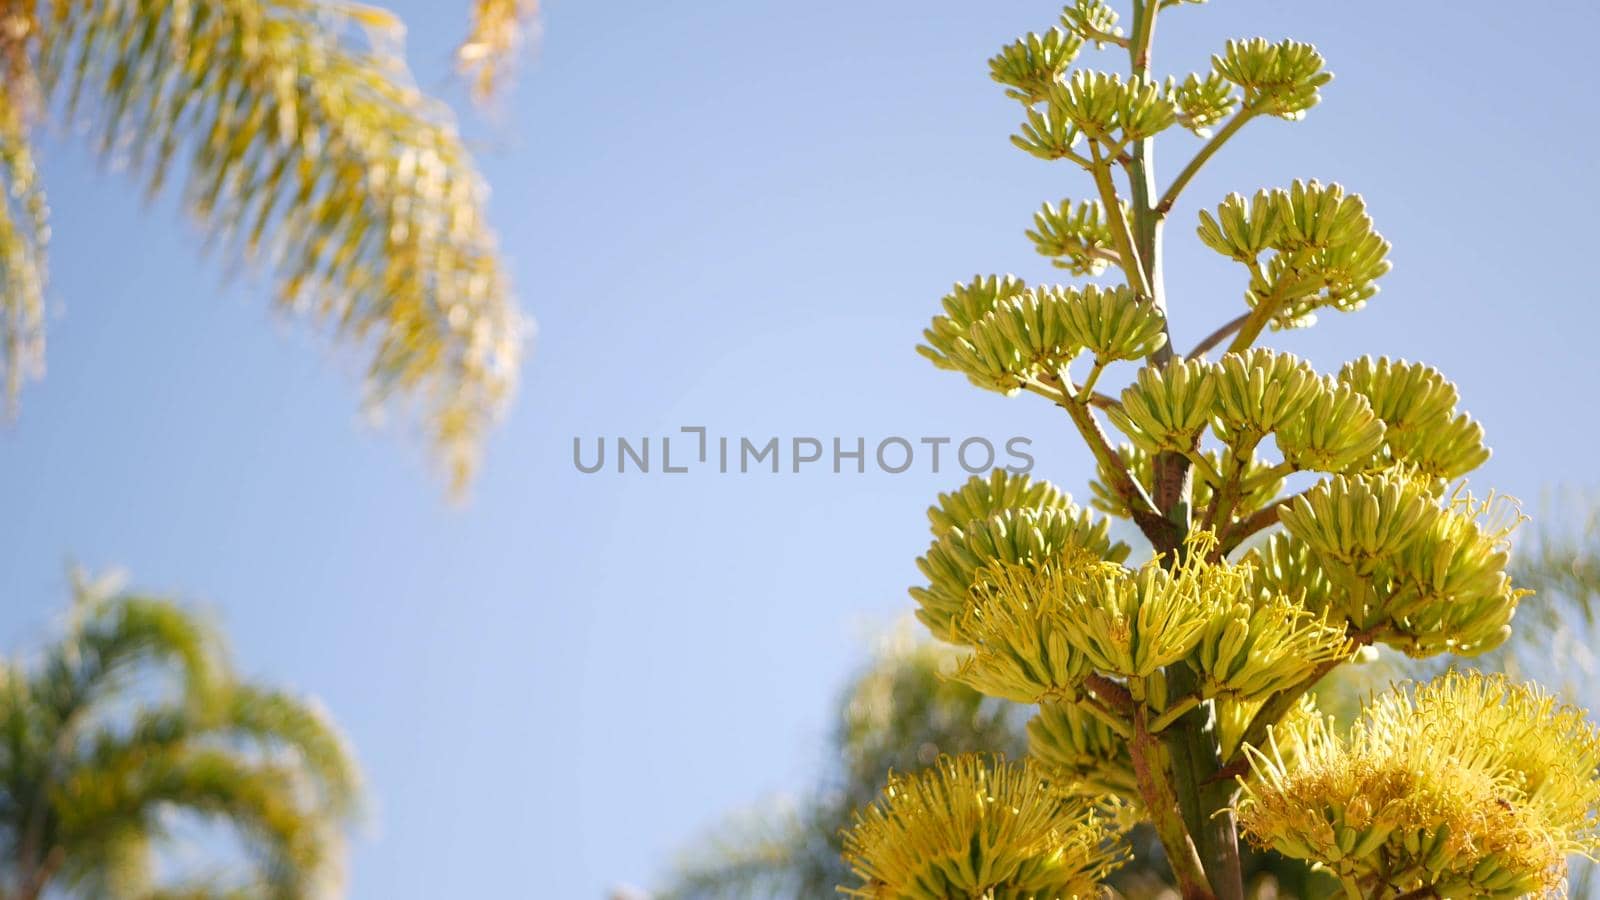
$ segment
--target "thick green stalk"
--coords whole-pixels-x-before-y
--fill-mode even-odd
[[[1167,751],[1172,761],[1174,788],[1188,831],[1194,840],[1209,882],[1219,900],[1243,900],[1243,882],[1237,842],[1237,825],[1231,810],[1237,785],[1230,779],[1218,778],[1222,765],[1211,705],[1202,705],[1186,714],[1163,734]],[[1194,689],[1194,675],[1184,664],[1168,669],[1169,690],[1187,692]]]
[[[1219,900],[1244,900],[1235,818],[1231,811],[1235,785],[1214,779],[1223,762],[1210,704],[1203,704],[1183,715],[1164,735],[1164,745],[1172,762],[1173,788],[1189,835],[1193,840],[1212,891]],[[1166,210],[1157,195],[1153,138],[1136,143],[1127,167],[1130,182],[1132,230],[1150,301],[1165,313],[1168,308],[1164,289],[1162,236]],[[1175,563],[1182,553],[1182,540],[1190,528],[1189,502],[1192,469],[1183,454],[1165,453],[1155,460],[1154,500],[1158,512],[1174,525],[1177,539],[1170,547],[1157,542],[1156,550]],[[1134,0],[1133,37],[1129,49],[1132,74],[1140,79],[1150,77],[1150,50],[1160,0]],[[1195,692],[1194,675],[1181,663],[1168,671],[1169,689],[1176,697]],[[1151,365],[1164,365],[1174,356],[1169,329],[1166,343],[1148,360]]]
[[[1130,752],[1140,794],[1178,882],[1184,900],[1215,900],[1215,894],[1207,887],[1208,880],[1187,827],[1179,799],[1175,796],[1161,764],[1161,743],[1147,728],[1144,708],[1134,709],[1134,737],[1130,744]]]
[[[1165,314],[1167,310],[1163,271],[1163,218],[1154,208],[1156,194],[1155,179],[1154,138],[1136,141],[1127,164],[1131,193],[1132,230],[1141,269],[1140,279],[1151,302]],[[1164,453],[1155,460],[1154,498],[1158,511],[1177,526],[1178,542],[1170,546],[1156,545],[1157,552],[1174,553],[1188,527],[1188,509],[1184,502],[1189,474],[1187,461],[1181,454]],[[1132,73],[1136,78],[1149,78],[1150,54],[1158,3],[1135,2],[1134,7],[1134,36],[1129,48]],[[1167,339],[1149,358],[1152,365],[1165,365],[1174,355],[1170,327],[1164,324],[1163,331]]]

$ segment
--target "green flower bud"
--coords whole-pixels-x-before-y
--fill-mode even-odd
[[[1089,139],[1110,147],[1151,136],[1173,124],[1177,110],[1158,85],[1138,79],[1123,82],[1119,75],[1079,70],[1067,80],[1052,86],[1048,100],[1049,108],[1071,122]]]
[[[917,616],[937,637],[955,643],[967,643],[958,626],[970,608],[973,588],[980,583],[982,571],[1004,563],[1040,566],[1071,552],[1080,552],[1097,559],[1117,561],[1127,558],[1128,546],[1110,539],[1107,520],[1095,518],[1090,511],[1069,504],[1055,507],[1002,509],[983,521],[947,529],[916,563],[929,582],[926,587],[913,587],[910,592],[919,605]]]
[[[1264,703],[1259,700],[1246,700],[1235,695],[1223,694],[1214,701],[1218,740],[1223,758],[1230,758],[1239,752],[1244,737],[1252,721]],[[1313,694],[1304,694],[1300,699],[1279,722],[1277,730],[1281,732],[1296,727],[1300,727],[1318,715]],[[1280,746],[1279,751],[1289,758],[1293,759],[1293,749]]]
[[[1332,73],[1324,71],[1324,60],[1312,45],[1287,40],[1273,44],[1260,37],[1245,41],[1229,41],[1222,53],[1213,57],[1213,67],[1217,74],[1243,89],[1245,109],[1295,121],[1320,101],[1319,89],[1333,79]]]
[[[1274,352],[1263,348],[1254,348],[1242,354],[1227,354],[1218,362],[1217,397],[1213,427],[1221,440],[1233,447],[1250,448],[1268,433],[1277,429],[1281,423],[1299,417],[1322,391],[1323,386],[1310,366],[1291,354]]]
[[[1098,363],[1143,357],[1165,343],[1164,318],[1152,304],[1140,302],[1125,288],[1106,288],[1090,285],[1083,287],[1039,286],[998,301],[993,309],[968,326],[965,337],[945,341],[946,354],[935,360],[964,372],[975,385],[1012,395],[1030,382],[1050,382],[1085,348],[1093,350]]]
[[[1069,703],[1048,702],[1040,705],[1039,711],[1027,724],[1029,755],[1045,767],[1052,777],[1074,793],[1095,797],[1111,794],[1128,803],[1139,803],[1139,794],[1126,740],[1101,721],[1079,707]]]
[[[1239,104],[1239,99],[1233,92],[1233,85],[1220,74],[1214,72],[1203,79],[1198,74],[1190,74],[1180,85],[1169,79],[1167,83],[1167,93],[1178,110],[1178,120],[1181,125],[1201,137],[1209,137],[1212,127],[1233,113]]]
[[[1062,288],[1035,288],[999,303],[995,309],[968,328],[966,340],[953,344],[951,356],[974,384],[1009,394],[1014,393],[1027,381],[1053,375],[1069,364],[1080,351],[1067,322],[1066,313],[1071,301]]]
[[[1459,493],[1430,523],[1417,540],[1407,545],[1393,561],[1393,576],[1382,605],[1392,619],[1381,640],[1414,656],[1427,656],[1447,651],[1470,656],[1492,649],[1504,641],[1517,604],[1527,591],[1515,589],[1507,572],[1510,562],[1510,534],[1524,520],[1514,503],[1506,498],[1493,498],[1481,503]]]
[[[1483,427],[1464,412],[1433,428],[1409,430],[1385,435],[1395,462],[1408,464],[1425,474],[1443,481],[1455,480],[1479,467],[1491,457],[1491,450],[1485,445]]]
[[[1059,207],[1047,202],[1034,217],[1035,228],[1026,234],[1034,242],[1037,252],[1052,259],[1053,265],[1081,276],[1097,276],[1104,272],[1115,253],[1115,240],[1101,204],[1097,201],[1082,201],[1074,208],[1069,201],[1063,200]]]
[[[1322,564],[1336,563],[1360,575],[1368,575],[1415,542],[1432,523],[1438,512],[1431,499],[1408,480],[1384,475],[1327,478],[1300,496],[1279,515],[1289,535],[1305,544]]]
[[[1002,759],[970,754],[939,759],[932,768],[911,776],[893,775],[878,801],[855,814],[853,826],[844,833],[844,858],[861,881],[860,887],[840,889],[846,896],[865,899],[941,900],[957,897],[1097,897],[1100,880],[1120,862],[1125,851],[1114,845],[1104,820],[1089,800],[1067,796],[1052,785],[1046,770],[1030,760],[1007,765]]]
[[[1010,275],[1002,276],[976,276],[966,284],[956,284],[942,300],[943,315],[935,317],[924,333],[926,344],[917,346],[917,351],[942,369],[961,371],[960,367],[952,357],[956,346],[966,340],[968,328],[995,309],[1000,302],[1021,294],[1027,289],[1023,281]]]
[[[1252,569],[1252,583],[1255,595],[1263,599],[1274,596],[1283,596],[1314,614],[1325,618],[1348,619],[1347,612],[1342,602],[1347,593],[1335,585],[1307,542],[1294,537],[1291,533],[1280,532],[1271,535],[1265,543],[1251,550],[1242,560]]]
[[[1376,281],[1392,268],[1387,258],[1390,245],[1376,232],[1359,195],[1347,195],[1340,185],[1296,181],[1289,189],[1271,192],[1280,226],[1273,249],[1277,251],[1259,278],[1253,277],[1247,298],[1253,307],[1269,303],[1275,311],[1273,321],[1276,328],[1302,327],[1315,321],[1315,310],[1326,307],[1348,312],[1361,308],[1377,291]]]
[[[998,564],[982,572],[972,592],[972,601],[957,630],[975,651],[958,668],[956,679],[987,695],[1026,704],[1055,700],[1070,702],[1077,698],[1081,682],[1090,670],[1089,660],[1071,645],[1061,615],[1061,586],[1075,580],[1073,573],[1060,578],[1062,571],[1098,561],[1084,554],[1068,554],[1037,568],[1013,564]]]
[[[1097,39],[1096,35],[1122,36],[1122,29],[1117,26],[1118,14],[1115,9],[1103,0],[1073,0],[1066,7],[1061,16],[1062,27],[1082,36],[1087,40],[1092,41],[1098,46],[1104,46],[1105,40]]]
[[[1006,95],[1027,104],[1041,102],[1078,55],[1085,41],[1078,34],[1055,28],[1042,35],[1031,33],[1006,47],[989,62],[992,79],[1008,87]]]
[[[1348,386],[1323,378],[1316,394],[1297,415],[1280,423],[1276,432],[1276,440],[1286,462],[1299,469],[1335,473],[1358,470],[1371,460],[1383,443],[1384,433],[1383,424],[1374,414],[1367,400]]]
[[[1394,892],[1449,897],[1512,897],[1552,894],[1561,886],[1568,853],[1593,853],[1599,841],[1594,814],[1600,807],[1600,731],[1577,708],[1561,706],[1543,692],[1495,677],[1450,673],[1422,686],[1393,689],[1369,702],[1347,738],[1336,735],[1329,720],[1319,718],[1280,726],[1267,750],[1249,748],[1256,774],[1247,782],[1238,807],[1241,826],[1252,842],[1328,868],[1354,883],[1380,877]]]
[[[996,468],[987,475],[973,475],[960,489],[940,494],[936,505],[929,508],[927,512],[934,537],[940,537],[953,528],[965,528],[975,521],[986,520],[1003,509],[1022,508],[1034,509],[1053,508],[1070,509],[1074,507],[1069,495],[1047,481],[1035,481],[1025,474],[1013,474],[1002,468]]]
[[[1076,147],[1083,137],[1083,133],[1068,111],[1054,104],[1046,104],[1043,109],[1029,107],[1019,133],[1011,136],[1013,145],[1036,157],[1048,161],[1064,159],[1083,160],[1076,152]]]
[[[1199,674],[1207,697],[1229,694],[1248,700],[1265,700],[1278,691],[1291,689],[1309,677],[1321,664],[1347,658],[1352,651],[1342,620],[1334,626],[1287,597],[1275,595],[1256,602],[1243,599],[1247,592],[1241,591],[1241,599],[1219,609],[1206,623],[1204,634],[1189,663]]]
[[[1114,361],[1142,359],[1166,344],[1165,317],[1154,304],[1139,300],[1127,287],[1102,288],[1093,284],[1080,288],[1056,289],[1063,325],[1072,343],[1093,353],[1097,363],[1104,364]]]
[[[1222,254],[1251,267],[1252,275],[1246,298],[1252,308],[1270,307],[1270,324],[1277,329],[1304,327],[1313,323],[1320,307],[1353,312],[1378,292],[1376,281],[1390,270],[1388,242],[1375,231],[1360,196],[1346,194],[1341,186],[1297,181],[1287,190],[1258,191],[1250,201],[1231,193],[1217,209],[1216,216],[1202,211],[1198,234],[1203,243]],[[1263,262],[1261,256],[1269,251],[1273,254]]]
[[[1218,207],[1216,218],[1204,210],[1200,214],[1201,224],[1197,232],[1201,241],[1216,252],[1242,263],[1253,265],[1262,253],[1275,247],[1280,230],[1278,205],[1271,192],[1263,190],[1256,193],[1249,202],[1239,193],[1230,193]]]
[[[1382,419],[1390,432],[1404,432],[1434,427],[1452,416],[1458,400],[1457,388],[1437,370],[1427,365],[1380,357],[1364,356],[1343,366],[1337,376],[1338,381],[1347,384],[1367,398],[1377,416]]]
[[[1202,561],[1203,553],[1195,553],[1178,569],[1169,573],[1155,559],[1133,572],[1112,564],[1081,570],[1077,584],[1072,587],[1062,615],[1069,639],[1084,654],[1096,670],[1114,676],[1143,679],[1189,655],[1200,640],[1220,598],[1238,595],[1244,582],[1231,568],[1208,565]]]
[[[1174,360],[1163,367],[1147,366],[1140,370],[1135,382],[1121,394],[1121,407],[1108,410],[1110,420],[1140,448],[1153,454],[1166,451],[1187,452],[1194,448],[1215,410],[1217,388],[1215,367],[1202,360]]]
[[[1481,465],[1490,457],[1481,426],[1465,414],[1456,415],[1457,390],[1438,370],[1421,364],[1364,357],[1345,365],[1337,378],[1368,398],[1378,416],[1385,422],[1387,454],[1384,464],[1408,464],[1423,474],[1442,481],[1455,480]]]

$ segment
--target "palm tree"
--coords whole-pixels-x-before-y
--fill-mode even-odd
[[[395,398],[419,410],[431,441],[458,486],[469,476],[481,439],[510,398],[527,325],[513,300],[485,207],[487,190],[445,107],[420,94],[411,81],[401,55],[401,23],[385,11],[343,0],[0,0],[0,368],[12,409],[24,382],[43,373],[48,212],[32,142],[42,122],[83,127],[104,157],[129,168],[153,196],[173,177],[210,242],[274,272],[278,305],[313,320],[367,354],[367,394],[374,405]],[[480,95],[491,90],[535,8],[531,0],[475,0],[473,30],[458,52]]]
[[[326,896],[339,888],[343,850],[341,835],[357,804],[360,780],[343,740],[318,706],[281,692],[235,680],[218,634],[192,613],[167,600],[123,593],[79,582],[66,633],[31,660],[8,660],[0,668],[0,897],[27,900],[64,890],[75,896],[130,898],[226,896],[289,898]],[[157,875],[171,868],[173,848],[186,829],[227,826],[233,833],[244,865],[182,874],[182,884]],[[209,838],[196,846],[225,846]]]
[[[855,677],[840,697],[825,781],[796,805],[749,810],[704,837],[686,856],[657,900],[733,900],[739,898],[805,898],[830,896],[850,876],[841,859],[841,835],[854,809],[877,795],[889,770],[910,771],[926,766],[941,753],[993,751],[1019,757],[1026,749],[1021,707],[985,697],[965,685],[944,678],[957,660],[954,648],[917,639],[907,627],[890,633],[879,645],[874,660]]]

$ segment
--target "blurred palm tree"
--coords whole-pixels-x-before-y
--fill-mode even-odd
[[[839,756],[830,763],[824,786],[802,800],[743,812],[693,845],[656,900],[803,900],[833,896],[835,886],[855,882],[840,858],[840,832],[850,824],[851,811],[877,797],[889,770],[908,771],[925,767],[941,753],[995,750],[1014,757],[1026,750],[1025,711],[940,677],[956,661],[957,649],[915,640],[903,629],[886,642],[842,696],[833,743]],[[1540,520],[1554,522],[1519,546],[1514,580],[1537,591],[1519,610],[1512,640],[1480,662],[1485,669],[1499,669],[1565,686],[1570,700],[1600,709],[1600,678],[1596,678],[1593,651],[1600,643],[1596,625],[1600,601],[1600,502],[1570,500],[1552,507]],[[1390,653],[1339,671],[1318,690],[1318,706],[1349,718],[1362,694],[1391,680],[1429,677],[1449,663],[1417,662]],[[1254,898],[1343,896],[1338,885],[1277,854],[1245,854]],[[1115,873],[1113,887],[1128,900],[1177,900],[1157,840],[1137,828],[1129,837],[1135,860]],[[1600,899],[1600,882],[1595,865],[1574,859],[1568,896]]]
[[[101,157],[131,169],[152,196],[175,178],[207,241],[275,273],[279,306],[307,316],[366,353],[368,400],[375,406],[394,397],[419,410],[432,443],[458,486],[469,476],[482,439],[514,389],[527,324],[513,300],[485,207],[488,192],[445,107],[416,90],[403,62],[401,21],[378,8],[336,0],[0,0],[0,362],[9,406],[14,409],[22,383],[43,373],[48,209],[35,161],[34,132],[48,119],[88,134]],[[537,8],[530,0],[475,0],[472,29],[457,57],[479,96],[492,92]]]
[[[66,633],[31,660],[11,659],[0,666],[0,896],[20,900],[56,895],[120,898],[247,896],[281,898],[321,897],[336,893],[342,881],[343,831],[358,803],[359,777],[344,741],[318,706],[288,694],[235,680],[218,634],[192,613],[165,600],[124,593],[78,581]],[[186,826],[206,837],[187,843],[242,862],[217,870],[170,872]],[[216,824],[233,831],[239,852],[230,852],[209,834]]]
[[[944,754],[995,750],[1015,756],[1026,750],[1022,708],[986,697],[961,684],[944,678],[956,662],[955,649],[916,639],[909,627],[898,629],[881,642],[874,660],[842,694],[831,746],[834,752],[822,784],[804,800],[741,814],[708,835],[686,858],[660,900],[718,900],[730,898],[807,898],[835,896],[834,888],[849,879],[841,858],[841,829],[849,823],[852,811],[876,796],[888,771],[918,771]]]
[[[474,96],[481,102],[494,96],[525,40],[527,32],[539,13],[539,0],[475,0],[473,5],[471,30],[456,52],[459,69],[471,79]]]

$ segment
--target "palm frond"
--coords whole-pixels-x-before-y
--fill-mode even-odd
[[[1532,605],[1534,613],[1543,621],[1577,614],[1591,626],[1600,615],[1600,493],[1564,491],[1545,503],[1547,515],[1538,520],[1543,523],[1556,522],[1555,526],[1542,525],[1519,547],[1514,574],[1519,584],[1534,590],[1536,598],[1555,598],[1536,600]]]
[[[539,11],[539,0],[474,0],[469,35],[456,50],[458,69],[471,80],[474,97],[481,102],[493,96],[522,46],[527,32]]]
[[[29,127],[37,102],[36,84],[26,50],[37,28],[31,3],[20,9],[8,5],[4,23],[0,21],[0,65],[5,83],[0,86],[0,365],[4,371],[5,406],[8,413],[15,411],[22,383],[43,373],[46,257],[49,236],[47,204],[33,156]]]
[[[802,886],[806,879],[808,829],[793,809],[751,810],[731,817],[724,824],[705,835],[692,852],[680,860],[670,888],[656,896],[655,900],[753,900],[757,898],[802,897],[810,895]]]
[[[228,663],[220,637],[208,624],[177,604],[164,599],[132,595],[117,595],[109,598],[81,597],[69,635],[48,650],[42,670],[34,679],[33,691],[63,721],[78,716],[121,686],[122,676],[137,672],[165,670],[174,673],[185,699],[197,709],[208,707],[219,698],[228,678]]]
[[[56,779],[50,803],[58,826],[50,836],[72,864],[62,875],[86,894],[100,895],[88,886],[104,882],[126,885],[141,871],[146,873],[137,896],[150,896],[154,858],[171,844],[161,836],[166,811],[183,811],[222,821],[238,830],[262,869],[247,880],[282,886],[286,879],[331,877],[327,869],[337,859],[338,827],[357,806],[361,779],[341,736],[318,707],[279,692],[239,684],[231,688],[218,713],[202,713],[177,705],[140,710],[130,723],[105,723],[72,759],[69,769]],[[161,897],[271,896],[272,891],[247,891],[237,873],[206,880],[189,879],[181,886],[162,885]],[[231,778],[255,784],[226,785]]]
[[[362,779],[343,737],[317,703],[236,679],[219,634],[196,614],[170,601],[125,592],[75,577],[77,595],[66,632],[36,663],[6,661],[0,667],[0,848],[0,893],[34,896],[46,886],[65,886],[74,896],[135,897],[316,897],[336,895],[342,877],[343,829],[358,809]],[[182,842],[191,820],[233,832],[251,864],[243,873],[221,866],[214,877],[197,879],[162,865]]]
[[[76,765],[92,768],[114,767],[118,760],[187,745],[227,749],[249,759],[265,761],[291,759],[300,768],[317,807],[330,817],[342,818],[355,814],[361,790],[361,777],[348,743],[318,702],[300,699],[287,693],[243,683],[231,683],[217,708],[197,711],[190,705],[164,705],[138,710],[129,721],[112,721],[101,725],[92,736],[86,738]]]
[[[269,755],[276,753],[291,753],[313,782],[320,804],[331,816],[344,817],[354,812],[361,791],[361,779],[347,742],[320,704],[299,699],[284,692],[240,684],[230,692],[227,716],[218,731],[231,741],[252,743]]]
[[[354,3],[305,0],[53,0],[38,40],[39,69],[46,94],[62,99],[70,117],[85,120],[104,155],[141,173],[149,192],[159,191],[170,174],[180,175],[185,197],[211,242],[265,264],[277,275],[279,302],[371,353],[366,368],[369,401],[375,409],[398,399],[420,408],[429,435],[458,487],[470,476],[481,442],[513,391],[526,324],[513,300],[485,210],[488,192],[447,111],[412,85],[400,54],[400,24],[387,13]]]
[[[873,661],[853,679],[839,698],[825,782],[793,804],[771,804],[744,812],[703,836],[682,859],[656,900],[756,900],[829,896],[852,877],[842,859],[842,831],[850,825],[852,810],[880,794],[889,771],[919,770],[940,754],[986,751],[1022,758],[1027,746],[1020,706],[984,697],[969,687],[946,677],[960,656],[952,647],[917,641],[905,624],[882,637]]]
[[[305,793],[300,774],[294,767],[250,762],[224,750],[181,746],[161,749],[131,748],[129,754],[106,765],[80,769],[53,791],[53,805],[60,820],[59,839],[61,847],[91,846],[135,822],[154,828],[153,818],[173,808],[216,819],[234,828],[252,854],[258,875],[279,896],[321,896],[339,875],[337,867],[329,865],[338,834],[333,823],[313,808],[295,801]],[[74,865],[62,872],[69,883],[77,881]],[[69,862],[86,858],[68,853]]]
[[[111,900],[147,900],[154,890],[155,876],[149,833],[132,823],[127,823],[122,827],[112,828],[96,840],[80,842],[63,874],[81,896],[107,898]]]

